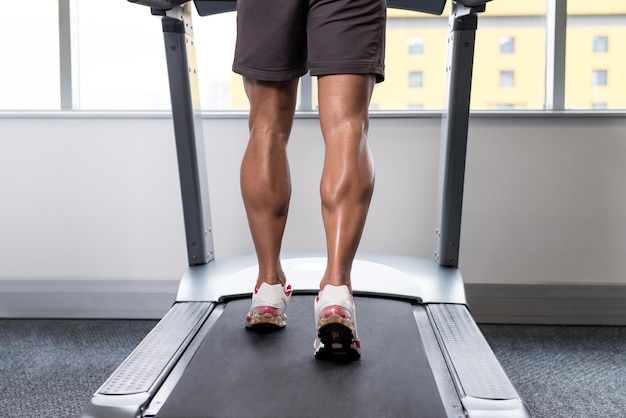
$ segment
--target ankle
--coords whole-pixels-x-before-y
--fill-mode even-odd
[[[261,276],[258,278],[255,286],[257,289],[264,283],[266,283],[270,285],[274,285],[279,284],[283,286],[287,285],[286,284],[286,279],[284,275],[272,274],[274,275],[269,275]]]
[[[350,279],[344,280],[346,279],[338,280],[323,279],[320,283],[320,290],[324,290],[325,287],[329,285],[332,286],[343,286],[343,285],[347,286],[348,290],[352,293],[352,288]]]

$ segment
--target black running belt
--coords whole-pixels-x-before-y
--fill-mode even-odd
[[[358,334],[362,342],[362,360],[348,363],[333,363],[315,360],[313,354],[314,327],[313,296],[293,295],[287,310],[287,328],[273,333],[261,334],[244,329],[244,318],[250,306],[250,299],[232,301],[227,304],[222,315],[200,346],[183,376],[158,414],[158,418],[234,417],[418,417],[434,418],[446,416],[418,331],[410,302],[364,297],[356,297]]]

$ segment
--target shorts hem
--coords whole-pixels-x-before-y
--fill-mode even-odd
[[[232,71],[245,77],[253,80],[266,81],[287,81],[299,78],[308,72],[308,68],[301,68],[289,70],[269,70],[257,69],[244,66],[243,65],[233,64]]]
[[[351,63],[335,63],[311,66],[311,75],[314,76],[333,75],[342,74],[374,74],[376,77],[376,83],[379,83],[385,80],[384,66],[377,63],[368,62],[362,63],[349,62]]]

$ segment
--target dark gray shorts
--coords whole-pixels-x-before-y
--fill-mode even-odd
[[[251,79],[267,81],[283,81],[295,79],[303,75],[310,69],[312,76],[336,74],[375,74],[379,83],[384,80],[384,55],[387,0],[237,0],[237,35],[233,71]]]

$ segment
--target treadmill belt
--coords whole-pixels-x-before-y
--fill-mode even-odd
[[[349,363],[332,363],[314,359],[313,352],[314,329],[313,296],[295,295],[291,299],[287,313],[287,327],[279,332],[260,334],[244,329],[244,319],[250,305],[250,299],[236,300],[227,304],[222,315],[202,343],[174,390],[157,415],[161,418],[232,417],[417,417],[447,417],[421,341],[410,302],[364,297],[356,297],[358,333],[362,343],[362,359]]]

